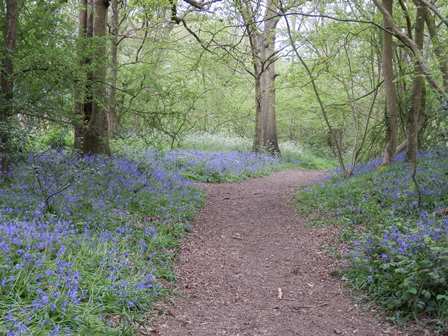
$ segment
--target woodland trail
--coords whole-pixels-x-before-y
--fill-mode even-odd
[[[336,236],[336,228],[309,228],[295,211],[292,198],[298,186],[312,183],[322,178],[322,172],[291,170],[238,183],[202,185],[208,194],[206,205],[194,222],[193,231],[184,242],[176,270],[178,278],[177,295],[171,304],[165,303],[157,308],[160,314],[152,321],[148,335],[175,336],[212,336],[216,335],[239,336],[275,336],[366,335],[403,335],[375,316],[375,312],[358,306],[347,293],[340,279],[331,275],[337,268],[335,261],[324,252],[324,246]]]

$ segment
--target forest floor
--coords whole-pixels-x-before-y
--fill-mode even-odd
[[[293,198],[298,186],[309,184],[323,178],[324,173],[315,171],[290,170],[238,183],[214,184],[201,185],[208,195],[205,207],[194,221],[191,236],[184,241],[176,270],[177,278],[176,296],[169,302],[157,305],[151,317],[149,325],[141,330],[141,335],[182,336],[210,336],[217,335],[240,336],[268,336],[373,335],[407,335],[404,331],[399,331],[384,321],[375,309],[355,301],[339,277],[334,275],[338,269],[338,261],[326,252],[326,248],[337,240],[337,227],[309,228],[295,210]]]

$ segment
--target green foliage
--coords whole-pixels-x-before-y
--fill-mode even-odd
[[[14,100],[15,108],[23,115],[22,122],[27,125],[39,123],[46,119],[60,121],[70,120],[72,113],[72,101],[71,97],[77,69],[75,36],[73,32],[76,23],[75,18],[69,15],[67,5],[60,1],[50,1],[38,0],[33,2],[28,1],[21,7],[18,25],[18,38],[17,51],[14,56],[15,76],[15,95]]]
[[[51,127],[46,130],[37,132],[31,134],[29,141],[29,149],[36,151],[50,149],[64,149],[73,148],[73,140],[74,138],[72,130],[67,128]]]
[[[227,134],[221,134],[217,133],[213,134],[209,133],[193,133],[195,134],[190,134],[185,137],[181,144],[181,148],[197,150],[208,151],[245,151],[247,152],[251,150],[252,146],[252,140],[248,138]]]

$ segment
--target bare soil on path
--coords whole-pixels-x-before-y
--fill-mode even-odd
[[[208,193],[206,205],[194,221],[192,232],[185,241],[180,254],[176,272],[178,280],[176,291],[177,295],[171,303],[166,303],[158,307],[159,316],[155,317],[144,334],[167,336],[263,336],[378,335],[405,335],[386,323],[372,310],[355,303],[339,278],[332,275],[337,268],[337,262],[325,252],[325,247],[337,234],[336,228],[308,228],[294,208],[293,196],[299,186],[315,182],[324,177],[323,172],[291,170],[277,173],[267,177],[253,179],[239,183],[200,185]]]

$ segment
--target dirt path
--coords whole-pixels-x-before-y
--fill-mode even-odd
[[[334,261],[323,253],[322,247],[334,233],[331,229],[311,229],[305,227],[303,221],[295,212],[291,201],[297,186],[311,183],[322,177],[322,173],[307,171],[285,171],[267,177],[249,180],[241,183],[208,185],[204,186],[208,194],[206,206],[194,222],[192,233],[183,246],[177,270],[178,278],[178,297],[174,298],[173,304],[163,307],[164,314],[154,321],[150,335],[175,336],[212,336],[217,335],[240,336],[278,336],[361,335],[397,335],[398,333],[376,319],[373,312],[364,312],[344,292],[341,282],[330,274],[335,268]]]

